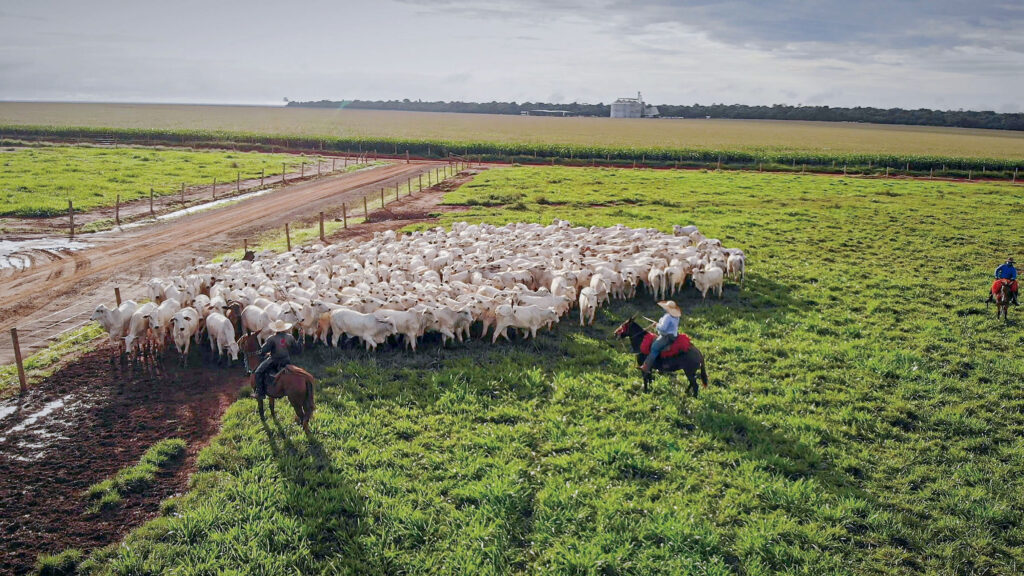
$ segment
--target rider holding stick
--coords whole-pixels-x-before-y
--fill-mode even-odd
[[[268,339],[260,349],[258,353],[259,357],[270,354],[255,370],[256,392],[257,398],[262,399],[266,394],[266,380],[268,373],[282,369],[291,362],[290,357],[291,353],[301,354],[303,350],[302,343],[295,340],[290,333],[292,325],[281,320],[276,320],[268,327],[276,333]]]
[[[666,312],[657,323],[658,338],[651,345],[650,352],[642,365],[639,367],[642,372],[649,373],[662,350],[669,346],[674,342],[678,335],[679,327],[679,320],[682,314],[681,310],[675,302],[670,300],[658,302],[658,305],[663,308]]]

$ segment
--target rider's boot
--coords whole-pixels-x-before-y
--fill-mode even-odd
[[[260,399],[264,398],[266,395],[266,382],[267,374],[262,374],[259,378],[257,382],[255,393],[257,398]]]

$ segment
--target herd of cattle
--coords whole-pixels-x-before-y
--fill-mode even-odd
[[[553,324],[577,306],[581,324],[593,323],[597,309],[613,298],[633,298],[640,287],[658,300],[680,291],[689,276],[704,298],[712,290],[720,297],[726,276],[742,283],[746,260],[742,250],[724,248],[719,240],[706,238],[693,226],[675,226],[673,236],[652,229],[577,227],[558,219],[551,225],[512,223],[501,227],[456,223],[450,231],[440,228],[400,236],[391,231],[375,234],[371,241],[308,246],[281,254],[259,253],[254,259],[197,264],[172,277],[152,279],[147,285],[151,301],[140,304],[128,300],[116,308],[98,307],[91,318],[103,324],[113,342],[136,355],[165,350],[171,341],[183,356],[205,335],[214,353],[237,359],[239,336],[252,333],[262,342],[271,335],[269,324],[278,319],[292,324],[298,336],[337,346],[343,337],[360,339],[369,350],[395,336],[415,351],[418,339],[428,332],[440,333],[443,346],[449,339],[464,340],[478,321],[483,339],[493,328],[492,343],[513,327],[528,337]]]

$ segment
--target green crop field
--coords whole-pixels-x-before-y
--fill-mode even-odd
[[[0,216],[49,216],[67,212],[67,200],[72,200],[76,211],[114,205],[117,195],[123,202],[148,197],[151,187],[156,195],[178,194],[181,184],[210,186],[215,177],[221,184],[233,184],[239,173],[245,178],[259,178],[261,170],[279,177],[285,162],[289,171],[298,170],[301,162],[317,162],[315,157],[302,157],[290,154],[270,154],[217,151],[192,151],[151,148],[99,148],[79,146],[55,146],[51,147],[5,147],[0,150]]]
[[[675,120],[525,117],[498,115],[423,113],[391,111],[305,109],[279,107],[103,104],[17,103],[0,103],[0,125],[76,126],[189,131],[201,130],[299,137],[330,137],[449,142],[485,142],[542,145],[558,144],[630,149],[651,148],[697,150],[798,152],[833,155],[862,154],[893,156],[929,156],[998,159],[1024,161],[1024,133],[1007,131],[840,123],[698,119]]]
[[[418,352],[313,349],[300,360],[320,377],[312,438],[293,423],[290,406],[279,404],[279,422],[260,423],[253,399],[238,400],[225,414],[222,432],[200,455],[189,493],[164,503],[163,515],[131,533],[123,543],[95,553],[81,568],[86,573],[137,574],[850,574],[1019,574],[1024,561],[1024,359],[1018,309],[1006,327],[982,303],[992,270],[1008,252],[1022,253],[1017,218],[1024,202],[1009,186],[863,180],[809,176],[552,168],[512,168],[489,171],[446,197],[449,203],[473,205],[468,213],[444,215],[446,225],[455,220],[549,222],[557,216],[584,225],[657,226],[691,223],[748,254],[748,281],[742,291],[730,285],[723,300],[701,303],[692,287],[677,297],[685,311],[682,326],[707,355],[712,386],[692,400],[663,378],[645,395],[624,344],[609,337],[616,324],[635,312],[653,315],[658,309],[647,296],[602,310],[592,328],[566,321],[536,340],[493,345],[477,341],[443,350],[429,342]],[[81,555],[71,551],[52,563],[77,562]]]

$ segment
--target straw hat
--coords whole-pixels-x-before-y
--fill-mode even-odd
[[[661,307],[668,313],[673,317],[680,318],[682,314],[682,312],[678,305],[674,301],[668,300],[662,301],[656,303]]]
[[[292,324],[285,322],[281,320],[274,320],[268,327],[275,332],[284,332],[288,331],[292,328]]]

